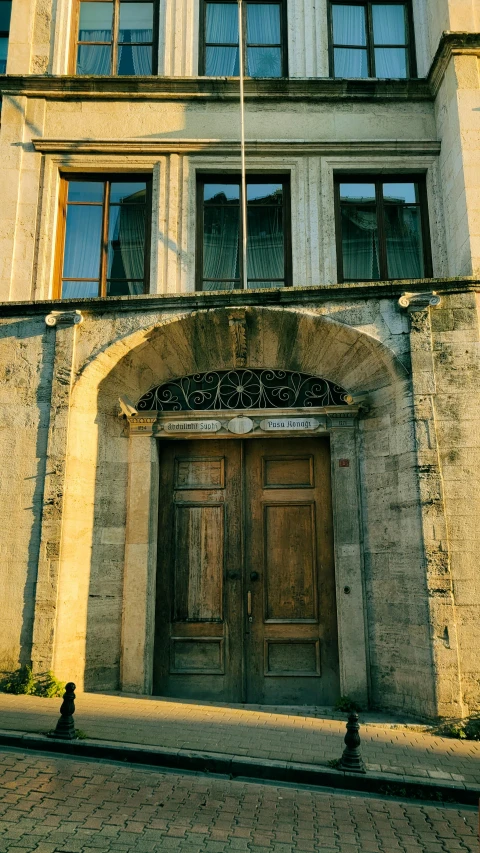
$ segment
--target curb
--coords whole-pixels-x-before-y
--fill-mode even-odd
[[[422,800],[431,800],[477,806],[479,801],[479,790],[467,786],[461,782],[446,781],[441,783],[432,780],[418,781],[417,777],[370,773],[364,774],[347,773],[323,766],[304,763],[284,762],[220,753],[196,751],[182,749],[174,750],[153,746],[143,747],[135,744],[87,739],[68,741],[54,740],[43,735],[2,730],[0,734],[0,746],[12,747],[27,750],[47,752],[82,758],[92,758],[184,771],[220,774],[235,778],[306,785],[316,787],[368,793],[376,793],[382,796],[398,796]]]

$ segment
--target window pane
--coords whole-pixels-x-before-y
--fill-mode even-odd
[[[406,203],[407,204],[419,204],[418,188],[418,184],[414,183],[399,183],[396,182],[392,183],[383,183],[383,195],[385,202],[393,201]]]
[[[109,2],[81,2],[80,7],[79,41],[100,42],[106,42],[111,41],[112,33],[113,4]]]
[[[68,181],[68,202],[76,202],[103,203],[104,190],[104,186],[103,182],[77,181]]]
[[[118,68],[117,73],[120,75],[137,75],[144,76],[152,74],[152,46],[139,46],[121,45],[118,49]]]
[[[86,298],[97,297],[99,294],[99,281],[93,281],[89,282],[81,281],[64,281],[62,285],[62,298],[66,299],[71,298]]]
[[[206,43],[232,44],[238,45],[238,13],[237,2],[233,3],[208,3],[206,7]]]
[[[260,281],[256,280],[252,281],[249,276],[248,283],[248,289],[259,289],[274,288],[276,289],[285,285],[284,281]]]
[[[119,42],[153,42],[153,3],[120,3]]]
[[[332,5],[333,27],[333,36],[334,44],[339,45],[366,46],[366,32],[365,9],[363,6],[336,5]]]
[[[247,4],[247,44],[280,44],[280,7],[276,4]]]
[[[205,72],[206,76],[239,76],[239,61],[238,48],[222,47],[206,47],[206,63]]]
[[[364,78],[368,77],[367,50],[343,48],[334,48],[334,74],[336,78]]]
[[[8,50],[8,38],[3,38],[3,36],[0,40],[0,73],[6,73],[6,66]]]
[[[86,45],[79,45],[77,57],[77,74],[82,75],[109,75],[111,72],[111,48],[108,46]]]
[[[240,194],[240,189],[239,184],[212,184],[208,183],[204,185],[204,201],[219,204],[226,203],[230,201],[235,201],[239,202]]]
[[[109,210],[109,223],[107,277],[121,279],[143,279],[144,275],[145,245],[145,205],[124,204],[111,206]]]
[[[67,209],[66,230],[63,273],[63,277],[72,278],[84,278],[95,279],[99,277],[102,224],[102,206],[95,206],[69,205]]]
[[[267,184],[259,184],[247,183],[247,200],[249,205],[257,203],[270,204],[277,204],[281,205],[283,200],[283,187],[281,183]]]
[[[230,280],[226,280],[224,281],[203,281],[203,285],[202,289],[205,291],[218,291],[231,290],[239,286],[239,282],[234,282]]]
[[[372,9],[373,23],[374,45],[406,45],[406,32],[405,9],[404,5],[391,5],[373,4]]]
[[[263,279],[268,280],[274,278],[283,279],[284,275],[283,211],[281,206],[275,207],[261,207],[249,206],[247,213],[248,218],[247,227],[247,253],[248,279]]]
[[[0,5],[0,31],[8,32],[10,27],[11,7],[11,0],[1,0]]]
[[[348,199],[366,201],[368,200],[375,201],[375,184],[367,184],[355,183],[351,184],[347,183],[340,183],[340,196],[342,200],[350,200]]]
[[[146,182],[112,182],[110,190],[110,203],[145,203],[146,199]]]
[[[240,277],[239,258],[239,231],[240,213],[239,206],[212,207],[208,206],[204,208],[204,249],[203,278],[220,279],[228,280]]]
[[[144,292],[144,281],[107,281],[107,296],[115,296],[138,295]]]
[[[424,266],[420,211],[419,207],[406,207],[385,201],[385,218],[388,277],[402,279],[409,278],[422,278],[424,274]]]
[[[262,48],[247,48],[247,75],[253,78],[266,77],[282,77],[281,60],[281,49],[273,47],[264,47]]]
[[[343,276],[346,281],[380,280],[378,233],[376,207],[374,203],[364,203],[352,200],[353,201],[342,201],[341,209]]]
[[[375,48],[375,76],[378,78],[401,78],[403,79],[407,77],[407,57],[406,50],[402,48]]]

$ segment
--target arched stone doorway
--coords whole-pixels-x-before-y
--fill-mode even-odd
[[[152,689],[155,624],[155,593],[158,540],[159,470],[157,437],[152,428],[128,435],[118,413],[118,396],[127,395],[135,404],[147,390],[171,379],[213,369],[232,370],[239,366],[294,371],[322,376],[346,389],[356,398],[368,395],[372,412],[366,418],[374,418],[377,408],[394,423],[408,405],[409,383],[404,369],[385,346],[355,329],[308,311],[273,308],[250,308],[232,311],[227,308],[202,311],[155,322],[123,336],[85,365],[73,393],[69,429],[69,490],[66,496],[55,664],[58,673],[76,671],[81,684],[85,665],[88,685],[113,688],[119,676],[123,690],[149,693]],[[366,534],[372,542],[379,533],[361,518],[371,511],[361,483],[362,445],[353,417],[346,425],[329,423],[325,433],[330,441],[338,631],[340,691],[365,702],[368,683],[368,650],[375,659],[378,625],[368,626],[362,546]],[[110,570],[123,585],[122,600],[107,645],[98,641],[104,627],[88,596],[93,583],[100,583],[107,553],[110,560],[113,552],[118,555]],[[395,538],[395,519],[386,505],[381,523]],[[76,510],[80,496],[92,509],[83,513],[81,525]],[[114,646],[119,650],[111,660],[108,678],[98,674],[106,671],[105,662]],[[115,482],[115,495],[103,485],[107,468],[109,483]],[[79,554],[89,570],[78,572]],[[70,593],[72,574],[76,577],[75,597]],[[419,570],[418,588],[421,592],[424,581]],[[425,644],[428,648],[428,626],[425,621]],[[399,651],[408,660],[408,648]],[[401,550],[401,540],[391,548]]]

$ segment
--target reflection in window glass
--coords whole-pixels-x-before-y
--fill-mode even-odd
[[[203,184],[203,257],[202,286],[204,290],[221,290],[242,287],[241,211],[240,206],[241,190],[239,181],[226,184],[208,183]],[[276,287],[285,285],[285,264],[284,199],[285,185],[281,181],[265,183],[247,181],[247,250],[248,286],[254,288]]]
[[[143,292],[145,279],[146,209],[146,181],[74,181],[68,185],[62,285],[62,297],[133,294]],[[102,238],[105,232],[108,236],[106,246]]]
[[[153,69],[154,7],[152,2],[121,2],[117,0],[113,2],[104,2],[100,0],[83,0],[80,5],[80,14],[77,55],[77,74],[104,75],[116,73],[123,75],[152,75]]]
[[[341,250],[342,256],[343,280],[354,281],[388,279],[408,279],[425,277],[426,267],[419,186],[418,182],[384,181],[380,178],[374,183],[341,183],[339,187],[340,205]]]
[[[11,13],[11,0],[0,0],[0,74],[6,73],[9,34]]]
[[[366,1],[353,4],[343,3],[331,0],[331,5],[333,72],[335,77],[353,78],[357,77],[404,78],[409,77],[409,57],[407,8],[405,3],[379,3]]]
[[[245,2],[244,7],[246,17],[245,52],[245,74],[251,77],[282,77],[281,11],[281,3],[269,3]],[[238,37],[238,11],[237,0],[225,3],[205,2],[205,75],[210,76],[239,76]]]

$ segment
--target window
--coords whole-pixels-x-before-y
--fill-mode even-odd
[[[410,4],[385,0],[381,3],[358,0],[351,0],[347,3],[336,0],[330,0],[331,75],[338,78],[407,78],[415,76],[413,43],[412,35],[413,31]]]
[[[241,185],[240,176],[201,176],[198,186],[197,288],[201,290],[223,290],[243,287],[242,247]],[[287,176],[247,176],[247,271],[249,288],[277,288],[291,283],[289,197],[289,182]]]
[[[63,251],[59,293],[64,298],[130,295],[146,292],[148,244],[148,226],[151,208],[150,195],[150,181],[144,176],[113,176],[107,180],[97,176],[75,176],[63,179],[60,217],[63,227],[58,239]]]
[[[363,176],[353,177],[344,174],[336,179],[337,251],[339,281],[363,281],[430,277],[432,273],[425,182],[420,177],[394,176]]]
[[[9,35],[11,11],[11,0],[0,0],[0,74],[5,74],[6,72]]]
[[[245,52],[244,61],[244,74],[250,77],[279,77],[286,76],[284,2],[250,0],[243,4],[244,14],[244,29],[243,40]],[[209,76],[239,76],[238,4],[236,0],[221,2],[217,0],[203,0],[200,59],[200,73]]]
[[[156,72],[154,45],[154,33],[158,28],[156,22],[156,4],[139,0],[112,0],[82,0],[79,5],[79,17],[76,62],[76,73],[82,75],[150,75]]]

